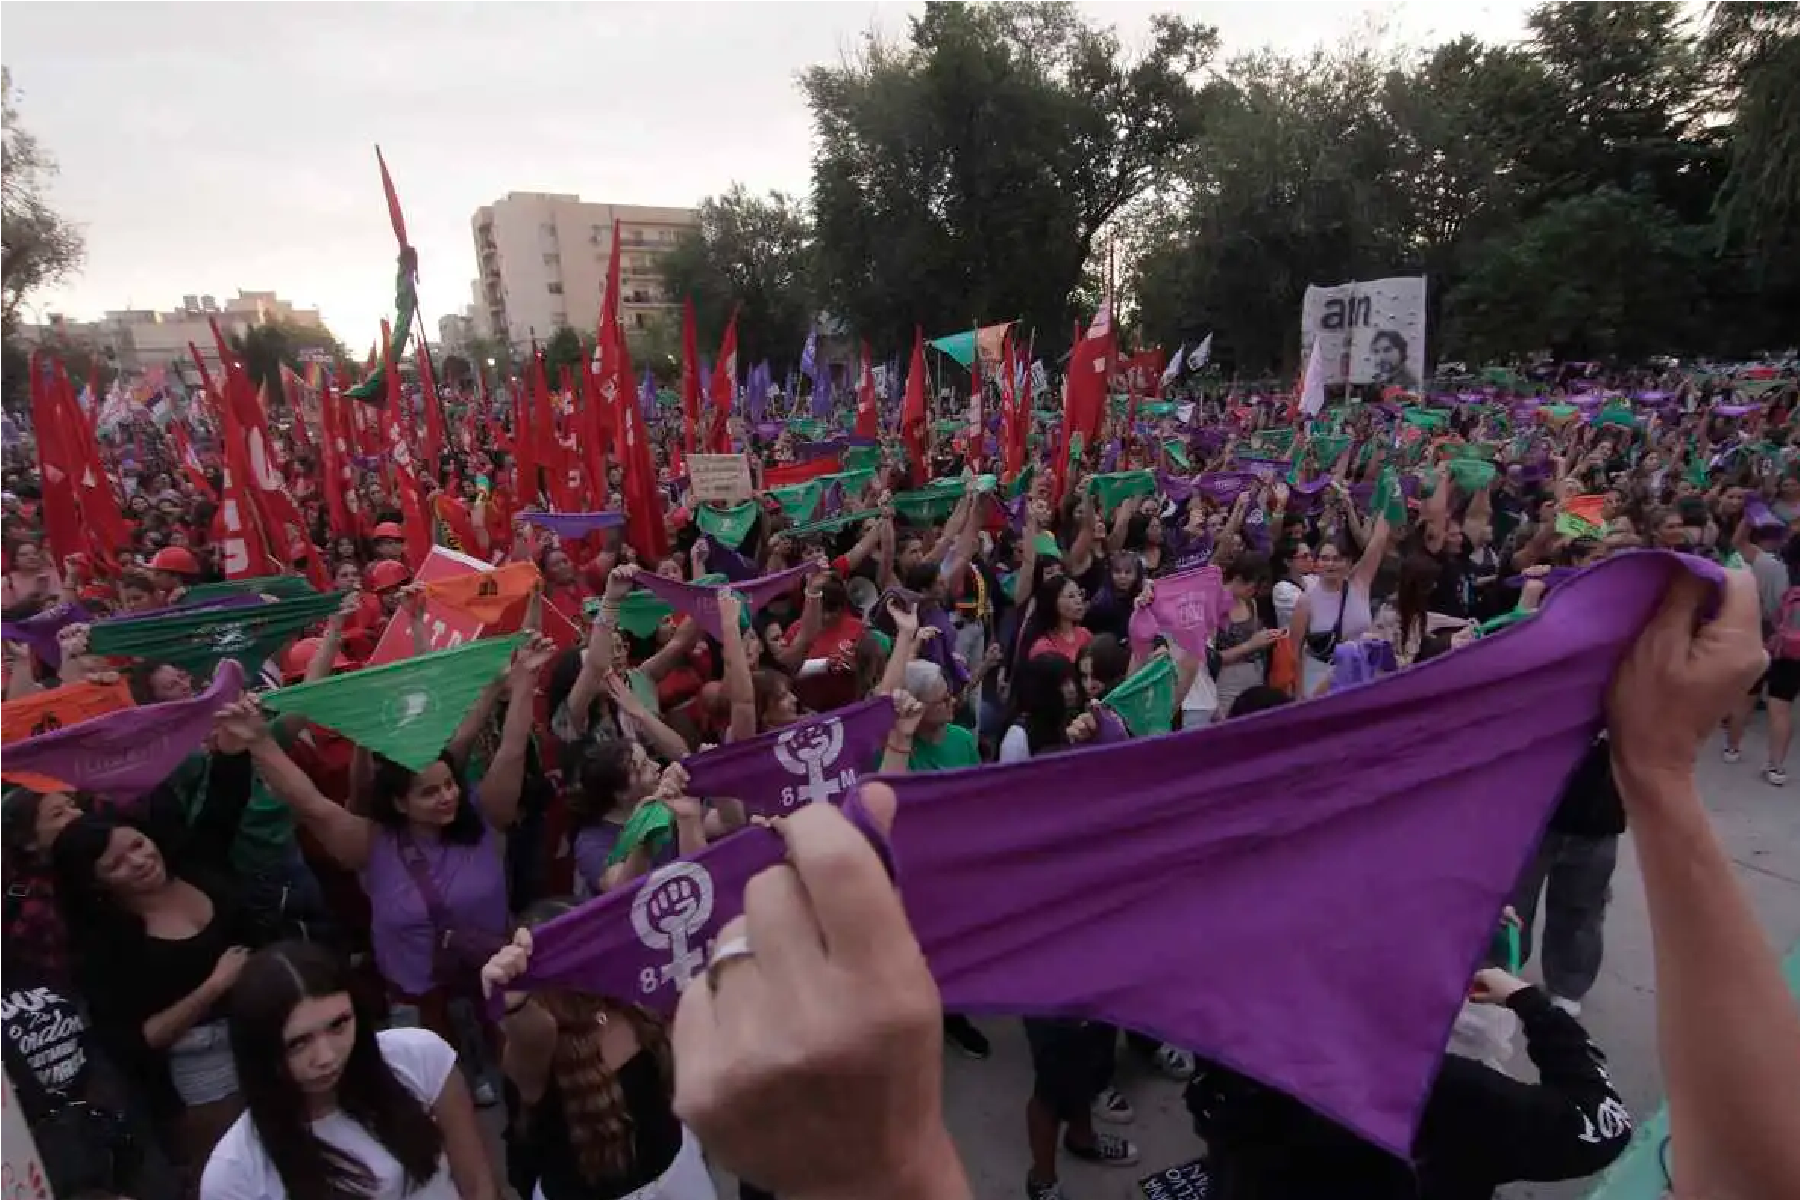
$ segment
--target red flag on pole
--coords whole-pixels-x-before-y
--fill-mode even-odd
[[[603,299],[599,346],[601,364],[598,374],[602,405],[619,436],[618,457],[622,466],[627,539],[644,567],[651,567],[668,554],[667,530],[649,442],[635,397],[628,352],[618,317],[620,227],[615,219],[606,294]]]
[[[437,480],[444,448],[444,421],[429,349],[421,315],[417,332],[416,361],[422,384],[425,421],[424,465],[428,477]]]
[[[738,334],[738,310],[735,305],[721,342],[719,353],[710,382],[710,410],[706,448],[713,453],[730,453],[730,448],[727,427],[737,389]]]
[[[693,304],[691,297],[684,302],[683,319],[683,355],[680,385],[684,424],[682,448],[688,454],[694,453],[701,414],[701,402],[696,323]]]
[[[861,343],[862,357],[862,367],[854,432],[858,438],[878,438],[879,434],[877,397],[868,344],[866,340]]]
[[[910,359],[901,414],[902,439],[908,456],[909,476],[915,486],[919,486],[928,476],[926,435],[928,418],[925,390],[925,363],[922,327],[915,326],[915,342]]]
[[[383,411],[390,457],[394,465],[401,502],[406,557],[412,570],[417,572],[429,554],[433,543],[432,526],[414,469],[412,455],[400,432],[400,427],[395,415],[400,406],[400,385],[392,355],[389,325],[384,319],[381,330],[381,341],[387,397]]]
[[[393,182],[378,144],[376,150],[381,179],[391,224],[398,246],[403,249],[410,245],[407,234],[404,218]]]
[[[58,571],[62,571],[68,557],[84,551],[85,542],[75,487],[75,479],[80,469],[63,433],[63,421],[51,361],[41,351],[31,355],[31,377],[30,398],[43,495],[43,515],[46,532]]]

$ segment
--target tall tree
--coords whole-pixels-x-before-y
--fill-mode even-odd
[[[0,282],[0,332],[9,337],[16,331],[20,306],[28,294],[65,277],[80,267],[86,250],[82,232],[48,206],[43,194],[46,184],[58,172],[55,160],[18,121],[18,99],[9,70],[0,66],[0,116],[3,120],[3,162],[0,167]]]
[[[813,225],[803,203],[778,191],[759,198],[737,184],[721,196],[708,198],[700,205],[698,227],[660,260],[666,287],[673,300],[693,298],[701,345],[716,346],[735,307],[739,313],[739,342],[744,361],[768,360],[782,368],[798,354],[817,308],[812,287]]]
[[[303,372],[302,351],[322,351],[339,363],[345,360],[345,350],[329,332],[321,328],[278,322],[268,322],[251,326],[229,338],[233,350],[241,357],[247,374],[258,388],[269,387],[272,394],[284,394],[279,370],[284,366],[297,372]]]
[[[1140,57],[1128,58],[1112,28],[1089,25],[1068,2],[985,5],[929,3],[902,43],[871,42],[852,62],[808,70],[802,81],[819,137],[813,180],[819,290],[827,308],[890,350],[908,343],[916,322],[936,331],[963,328],[975,320],[1021,318],[1047,344],[1058,344],[1070,316],[1070,299],[1108,221],[1155,182],[1200,130],[1208,98],[1196,78],[1218,45],[1215,30],[1163,14],[1153,19],[1150,46]]]

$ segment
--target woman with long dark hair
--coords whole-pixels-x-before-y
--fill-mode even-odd
[[[351,988],[351,971],[340,957],[316,945],[287,942],[263,950],[246,962],[231,996],[228,1035],[247,1110],[218,1143],[201,1178],[201,1200],[457,1200],[493,1200],[499,1194],[469,1091],[456,1067],[456,1052],[437,1034],[416,1027],[377,1031],[380,1017]]]
[[[669,1024],[646,1008],[561,988],[506,996],[504,1072],[517,1091],[521,1111],[510,1140],[529,1169],[532,1200],[610,1200],[639,1194],[662,1200],[712,1200],[714,1189],[698,1144],[673,1113],[673,1063]],[[483,986],[489,991],[506,989],[527,967],[532,946],[530,932],[523,930],[482,969]],[[527,926],[539,924],[569,909],[567,902],[544,901],[525,914]],[[514,1179],[523,1193],[528,1181]]]
[[[1084,710],[1084,698],[1076,666],[1060,654],[1040,653],[1027,660],[1019,669],[1011,694],[1011,721],[1000,746],[998,761],[1004,763],[1022,761],[1068,744],[1067,728]]]

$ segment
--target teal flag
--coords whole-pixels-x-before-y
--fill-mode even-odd
[[[977,334],[973,328],[961,332],[929,340],[927,344],[952,358],[963,367],[968,368],[974,360]]]
[[[724,506],[709,503],[699,505],[695,512],[695,520],[701,530],[733,549],[738,548],[754,526],[758,510],[757,502],[745,501],[734,505]]]
[[[415,772],[424,769],[439,756],[479,695],[509,663],[526,636],[518,633],[509,637],[482,639],[461,646],[277,690],[262,697],[263,707],[278,713],[290,713],[337,732],[352,741]]]
[[[1176,668],[1168,657],[1158,657],[1145,665],[1116,686],[1104,699],[1103,703],[1120,717],[1134,736],[1168,733],[1172,730],[1175,701]]]
[[[1103,512],[1110,515],[1120,504],[1137,497],[1153,494],[1157,488],[1154,473],[1148,470],[1132,470],[1088,477],[1089,490],[1095,494]]]
[[[797,484],[769,489],[768,494],[776,500],[790,521],[801,523],[811,520],[815,514],[825,491],[825,481],[821,478]]]
[[[326,620],[342,604],[342,593],[308,594],[258,605],[192,610],[177,608],[137,619],[98,622],[90,627],[89,644],[92,654],[134,658],[173,665],[199,675],[207,675],[219,661],[232,658],[252,674],[310,625]]]

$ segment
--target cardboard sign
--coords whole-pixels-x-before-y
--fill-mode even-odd
[[[742,454],[697,454],[689,455],[687,459],[691,491],[696,502],[736,503],[751,498],[753,487],[748,458]]]
[[[1203,1159],[1197,1159],[1160,1171],[1139,1181],[1138,1188],[1145,1200],[1204,1200],[1213,1195],[1210,1174]]]

